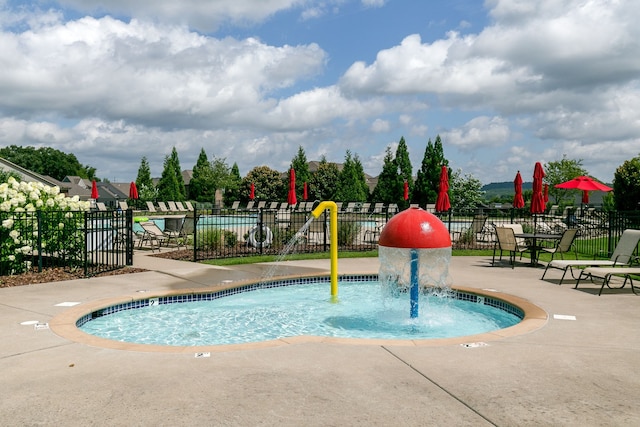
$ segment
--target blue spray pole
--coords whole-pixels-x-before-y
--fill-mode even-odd
[[[410,253],[411,253],[411,272],[410,305],[410,318],[417,318],[419,310],[419,304],[418,300],[419,296],[419,275],[418,252],[416,249],[411,249]]]

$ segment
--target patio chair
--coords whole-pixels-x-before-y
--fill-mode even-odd
[[[183,202],[175,202],[176,207],[179,212],[185,212],[189,210],[187,209],[186,209],[182,203]]]
[[[614,250],[609,260],[553,260],[548,263],[541,278],[543,280],[549,268],[555,268],[563,270],[563,274],[558,285],[561,285],[567,272],[570,271],[573,279],[578,280],[580,276],[576,278],[573,271],[573,267],[619,267],[628,266],[634,260],[633,255],[640,240],[640,230],[626,229],[623,233]]]
[[[548,253],[551,253],[551,261],[553,261],[555,255],[560,253],[560,257],[564,259],[562,254],[570,252],[573,248],[576,260],[577,258],[577,248],[575,244],[575,239],[577,235],[578,229],[572,228],[573,229],[568,229],[563,232],[561,239],[557,241],[556,245],[552,248],[548,248],[542,247],[541,250]]]
[[[173,212],[177,212],[178,210],[178,208],[175,202],[173,201],[168,201],[167,203],[169,210]]]
[[[128,210],[129,209],[128,204],[126,201],[119,201],[118,204],[120,209],[124,211]]]
[[[502,260],[502,255],[503,251],[509,252],[509,260],[512,268],[515,268],[515,257],[518,252],[521,260],[523,253],[530,250],[528,247],[519,245],[514,232],[513,228],[507,227],[496,227],[496,241],[494,246],[492,262],[492,266],[495,266],[496,251],[500,249],[500,260]]]
[[[153,203],[154,202],[148,201],[146,203],[147,207],[147,211],[152,212],[157,212],[157,211]]]
[[[252,210],[254,207],[255,202],[254,201],[250,201],[246,204],[248,205],[244,208],[247,210]]]
[[[161,212],[168,212],[169,210],[164,202],[160,201],[157,202],[158,207]]]
[[[189,211],[194,211],[194,208],[190,201],[185,201],[184,205],[188,212]]]
[[[101,202],[96,202],[96,207],[98,211],[107,211],[107,207],[106,207],[105,203]]]
[[[272,210],[276,210],[278,208],[278,204],[280,203],[277,202],[271,202],[269,206],[269,209]]]

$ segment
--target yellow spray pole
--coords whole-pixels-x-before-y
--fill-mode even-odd
[[[330,258],[331,262],[330,266],[331,294],[331,302],[337,302],[338,290],[338,245],[337,234],[338,236],[337,228],[337,206],[335,202],[331,201],[323,201],[311,212],[312,216],[317,219],[328,208],[330,212]]]

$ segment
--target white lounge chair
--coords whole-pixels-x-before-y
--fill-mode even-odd
[[[623,288],[629,280],[634,294],[638,295],[635,289],[631,275],[640,275],[640,267],[588,267],[582,271],[574,288],[577,288],[581,281],[581,280],[588,279],[598,278],[602,279],[602,284],[598,294],[600,296],[605,286],[611,289],[613,289],[610,282],[612,276],[624,276],[624,283],[618,289]]]
[[[548,263],[541,279],[543,280],[549,268],[555,268],[563,270],[563,274],[558,284],[561,285],[567,271],[570,271],[573,279],[579,280],[580,275],[577,279],[573,272],[573,267],[619,267],[628,266],[633,257],[633,254],[640,240],[640,230],[628,229],[623,232],[610,259],[606,260],[553,260]]]

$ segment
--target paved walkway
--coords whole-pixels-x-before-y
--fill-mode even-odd
[[[543,308],[550,317],[542,327],[528,334],[504,338],[476,347],[451,344],[437,346],[357,345],[309,342],[270,347],[211,353],[211,357],[197,359],[194,353],[150,353],[97,348],[63,339],[50,330],[20,324],[29,321],[47,322],[69,308],[57,304],[129,295],[139,290],[165,290],[207,287],[229,280],[241,280],[259,277],[268,265],[250,265],[222,268],[135,255],[134,265],[152,270],[145,273],[0,289],[0,426],[46,425],[175,426],[214,425],[343,426],[347,425],[416,426],[432,425],[567,426],[640,426],[640,369],[640,297],[633,295],[629,288],[597,296],[596,285],[575,290],[569,285],[557,286],[557,271],[550,274],[551,281],[540,281],[542,270],[526,267],[491,267],[486,257],[455,257],[450,268],[456,286],[494,289],[526,299]],[[286,262],[279,271],[283,274],[327,272],[329,261]],[[340,259],[339,272],[378,272],[378,259]]]

